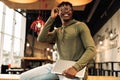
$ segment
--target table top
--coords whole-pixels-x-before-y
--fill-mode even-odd
[[[108,76],[88,76],[88,79],[86,80],[120,80],[120,77]]]
[[[120,77],[108,76],[88,76],[88,79],[86,80],[120,80]],[[14,74],[0,74],[0,80],[20,80],[20,75]]]
[[[45,58],[37,57],[23,57],[22,60],[45,60],[52,61],[52,59]]]
[[[16,74],[0,74],[0,80],[20,80],[20,75]]]

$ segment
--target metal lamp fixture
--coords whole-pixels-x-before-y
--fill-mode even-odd
[[[39,0],[9,0],[9,1],[17,3],[32,3],[37,1]]]
[[[93,0],[55,0],[59,3],[60,3],[64,1],[67,1],[73,4],[73,6],[80,6],[85,5],[91,2]]]

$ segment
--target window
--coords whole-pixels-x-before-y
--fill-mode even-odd
[[[3,4],[4,3],[0,2],[0,33],[2,29],[2,21],[3,9]]]
[[[5,33],[11,35],[12,35],[13,25],[13,9],[8,9],[10,8],[6,7],[5,20]]]
[[[21,28],[22,24],[21,26],[22,22],[21,19],[22,21],[22,19],[20,14],[16,14],[18,13],[16,11],[15,22],[15,26],[14,27],[15,31],[14,36],[20,38],[21,34],[21,29],[22,27]]]
[[[14,38],[14,50],[13,48],[14,54],[15,56],[19,56],[20,54],[20,39]]]
[[[12,37],[8,35],[4,35],[4,36],[3,49],[5,51],[9,51],[10,53],[11,49],[12,39]]]
[[[0,65],[3,64],[8,64],[20,66],[21,62],[20,58],[21,60],[21,58],[24,54],[24,50],[25,36],[25,30],[26,32],[25,28],[26,30],[25,26],[26,27],[25,21],[26,23],[26,18],[21,15],[21,14],[6,6],[1,2],[0,3],[0,53],[1,51],[0,56]]]

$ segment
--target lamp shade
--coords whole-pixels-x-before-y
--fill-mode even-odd
[[[39,0],[9,0],[9,1],[17,3],[32,3],[37,1]]]
[[[85,5],[91,2],[93,0],[55,0],[59,3],[60,3],[64,1],[68,1],[68,2],[72,3],[73,6],[80,6]]]
[[[30,27],[33,31],[38,33],[42,30],[40,29],[43,28],[45,23],[42,19],[41,20],[39,15],[37,19],[38,20],[33,21]]]

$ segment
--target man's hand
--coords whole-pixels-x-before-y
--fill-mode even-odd
[[[52,18],[56,18],[57,16],[58,14],[59,16],[59,8],[57,7],[55,8],[53,8],[51,12],[51,16]]]
[[[69,78],[73,79],[71,78],[75,78],[75,74],[76,75],[78,71],[73,67],[71,67],[63,71],[63,73],[62,73],[65,77]]]

